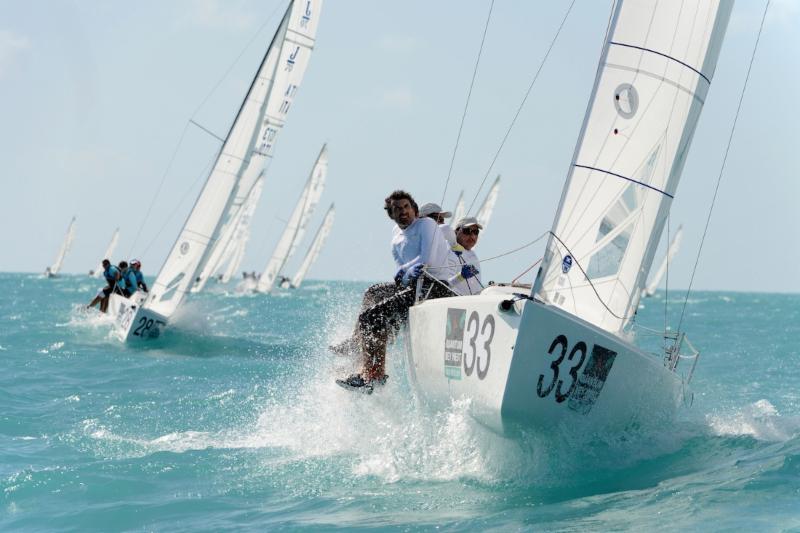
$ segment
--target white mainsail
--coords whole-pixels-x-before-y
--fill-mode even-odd
[[[663,2],[643,0],[635,2],[619,1],[614,12],[585,119],[533,294],[549,303],[613,333],[620,332],[633,317],[659,241],[715,67],[733,2],[714,0],[686,2]]]
[[[495,206],[499,192],[500,179],[501,175],[498,175],[477,213],[476,218],[479,224],[485,228],[489,222]]]
[[[143,307],[167,318],[173,314],[197,276],[208,261],[211,248],[220,239],[226,214],[230,218],[231,208],[240,198],[244,200],[260,175],[266,160],[271,157],[276,135],[282,127],[298,86],[297,72],[305,70],[313,46],[321,0],[307,1],[291,2],[251,85],[217,158],[216,162],[175,244],[151,289],[149,297]]]
[[[311,216],[323,192],[328,166],[327,145],[323,145],[299,199],[279,241],[259,280],[256,290],[258,292],[269,292],[273,287],[277,277],[295,251],[304,234]]]
[[[258,107],[258,116],[252,127],[260,125],[246,161],[242,160],[237,182],[234,187],[234,192],[226,206],[220,229],[214,236],[192,280],[196,290],[200,290],[221,264],[228,242],[232,239],[241,216],[241,211],[254,186],[262,177],[267,163],[273,156],[273,150],[278,134],[282,129],[309,62],[314,43],[322,0],[292,1],[257,76],[260,86],[253,99],[253,104]]]
[[[110,259],[117,245],[118,240],[119,236],[119,228],[116,228],[115,231],[103,256],[102,255],[103,259]],[[89,275],[98,278],[103,274],[104,269],[101,263],[95,270],[91,271]]]
[[[331,204],[312,242],[300,267],[292,279],[291,286],[297,288],[301,285],[305,277],[317,258],[330,232],[335,216],[334,204]]]
[[[452,225],[454,226],[459,220],[465,216],[464,190],[462,190],[459,196],[453,211]]]
[[[659,268],[645,289],[644,296],[652,296],[655,292],[659,284],[661,279],[666,271],[668,264],[672,262],[672,260],[677,252],[682,239],[682,226],[679,226],[668,248],[668,250]]]
[[[70,250],[75,234],[75,226],[76,218],[73,217],[68,227],[65,237],[55,261],[52,266],[47,268],[45,274],[49,276],[54,276],[60,272],[66,255]]]

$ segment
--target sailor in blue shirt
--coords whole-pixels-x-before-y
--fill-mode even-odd
[[[121,270],[122,278],[120,285],[122,289],[122,294],[127,297],[130,297],[137,289],[137,282],[135,274],[126,261],[122,261],[118,264]]]
[[[136,286],[145,292],[149,292],[147,286],[144,280],[143,274],[141,272],[141,262],[137,259],[133,259],[130,264],[131,268],[134,273],[136,280]]]
[[[92,301],[87,307],[89,308],[93,307],[99,303],[101,312],[106,312],[107,310],[110,294],[116,290],[117,292],[121,292],[121,274],[117,266],[112,265],[109,259],[105,259],[101,262],[104,269],[103,274],[107,284],[108,285],[100,290]]]

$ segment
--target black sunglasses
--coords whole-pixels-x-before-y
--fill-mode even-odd
[[[460,231],[465,234],[468,235],[479,235],[481,229],[477,228],[461,228]]]

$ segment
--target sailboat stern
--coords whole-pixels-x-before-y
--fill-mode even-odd
[[[143,306],[148,295],[142,292],[138,292],[129,298],[113,293],[108,307],[116,314],[114,333],[122,342],[133,342],[141,340],[148,340],[158,338],[167,323],[167,318]]]
[[[513,288],[507,287],[490,287],[478,295],[435,299],[418,304],[410,309],[407,349],[409,378],[421,397],[434,407],[447,408],[454,400],[468,398],[471,415],[481,423],[501,433],[504,431],[502,414],[504,398],[520,317],[518,304],[505,311],[500,308],[500,303],[512,297]]]

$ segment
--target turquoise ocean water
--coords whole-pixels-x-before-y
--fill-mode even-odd
[[[522,435],[513,439],[502,438],[473,421],[464,402],[456,402],[446,411],[434,412],[415,400],[406,380],[401,347],[390,353],[388,385],[370,397],[338,389],[332,378],[350,371],[349,360],[329,354],[325,345],[346,335],[365,283],[309,282],[299,290],[266,296],[240,296],[217,287],[189,301],[175,327],[145,348],[132,348],[109,338],[110,324],[96,313],[82,311],[100,283],[78,275],[49,280],[31,274],[0,274],[0,530],[260,531],[305,529],[498,530],[800,530],[800,295],[694,292],[688,302],[684,328],[702,353],[693,384],[694,402],[671,426],[617,435]],[[640,308],[638,323],[658,328],[664,324],[664,292]],[[671,321],[676,324],[683,292],[669,296]]]

